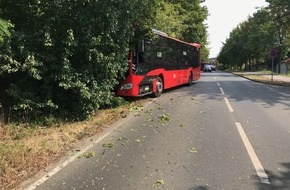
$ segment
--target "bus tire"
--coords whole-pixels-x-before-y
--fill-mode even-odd
[[[153,97],[157,97],[161,96],[161,95],[163,92],[163,80],[159,77],[157,77],[156,82],[156,92],[153,92]]]
[[[186,85],[190,86],[191,86],[191,85],[193,81],[192,73],[191,73],[188,79],[188,84]]]

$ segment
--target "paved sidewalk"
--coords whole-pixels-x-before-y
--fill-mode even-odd
[[[232,72],[232,73],[243,77],[251,80],[263,83],[271,84],[275,85],[286,86],[290,86],[290,76],[283,75],[279,74],[274,74],[273,77],[273,82],[272,79],[272,74],[264,74],[257,72]]]
[[[290,83],[290,77],[282,75],[273,75],[273,78],[274,81],[279,81],[287,83]],[[272,77],[271,75],[262,75],[262,77],[266,78],[271,79]]]

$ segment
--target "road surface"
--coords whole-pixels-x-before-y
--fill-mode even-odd
[[[157,189],[180,190],[255,190],[290,189],[290,88],[259,84],[231,74],[222,72],[203,73],[201,79],[190,87],[184,86],[167,91],[159,99],[150,99],[148,104],[117,124],[91,147],[87,151],[82,153],[50,172],[26,189],[51,190],[66,189],[117,190],[144,190]]]

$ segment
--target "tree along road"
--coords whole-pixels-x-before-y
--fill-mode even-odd
[[[228,73],[216,72],[214,73],[203,73],[201,79],[190,87],[183,86],[166,92],[159,98],[149,100],[150,103],[138,111],[134,111],[131,116],[112,126],[111,130],[98,140],[88,150],[48,173],[26,189],[79,189],[110,190],[139,190],[158,189],[181,190],[231,190],[290,189],[290,88],[259,84]]]

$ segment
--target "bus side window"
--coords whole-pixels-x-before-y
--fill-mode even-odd
[[[148,39],[146,40],[145,41],[145,55],[143,56],[148,57],[152,56],[151,55],[152,47],[152,43],[153,43],[152,39]]]
[[[199,66],[199,49],[195,47],[191,47],[190,50],[190,65],[194,67],[194,68]]]
[[[187,48],[184,44],[180,44],[179,49],[179,59],[178,61],[180,70],[181,69],[187,69],[188,67],[188,55]]]
[[[177,42],[175,42],[172,44],[173,50],[172,59],[173,67],[174,69],[178,69],[179,67],[179,46]]]
[[[166,64],[165,68],[169,70],[173,70],[176,69],[175,47],[175,43],[176,42],[172,41],[167,40],[166,43],[166,52],[165,50],[166,57],[165,66]]]

